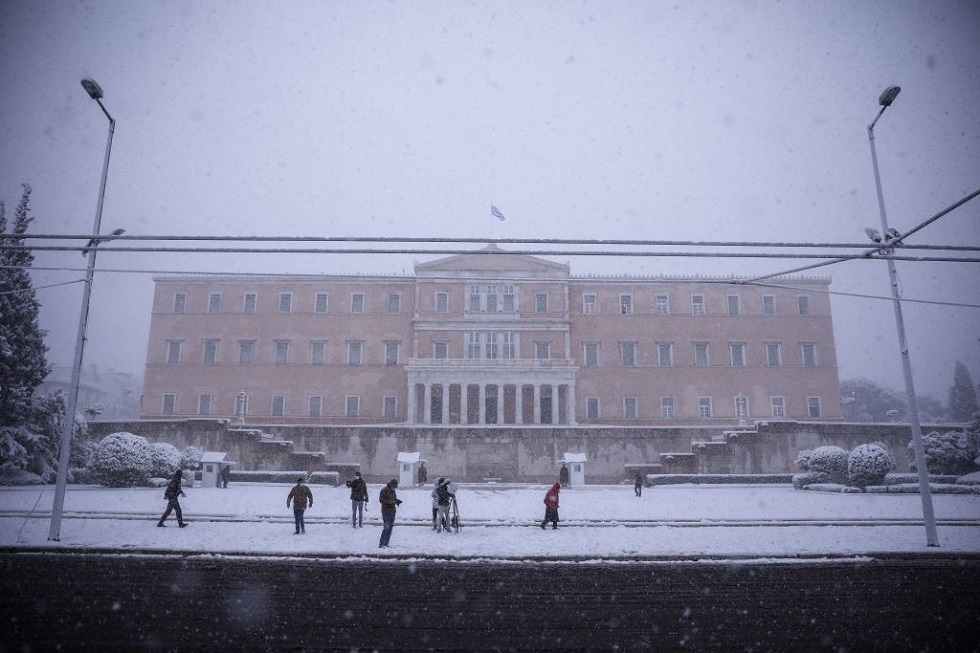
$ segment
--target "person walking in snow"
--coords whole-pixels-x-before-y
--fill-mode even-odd
[[[176,512],[176,517],[180,528],[186,527],[187,523],[183,521],[181,507],[179,503],[179,496],[186,496],[181,487],[182,481],[182,471],[178,469],[171,480],[168,484],[163,497],[168,501],[167,507],[165,511],[158,522],[157,527],[165,527],[165,521],[172,511]]]
[[[379,501],[381,504],[381,509],[383,524],[383,528],[379,543],[379,548],[388,548],[394,524],[397,507],[403,502],[397,498],[396,490],[398,486],[398,479],[391,479],[379,493]]]
[[[539,526],[544,530],[547,524],[550,520],[553,529],[558,529],[559,513],[558,515],[559,501],[560,483],[555,483],[546,494],[544,500],[545,508],[545,517]]]
[[[439,508],[438,487],[445,481],[444,477],[439,477],[436,482],[434,487],[430,494],[432,502],[431,504],[432,512],[432,530],[437,530],[437,520],[439,513]]]
[[[438,525],[437,532],[441,532],[444,528],[446,532],[451,532],[449,518],[449,510],[451,501],[455,499],[455,493],[451,491],[451,481],[447,479],[441,479],[435,490],[436,495],[438,516],[437,521]]]
[[[640,497],[642,493],[643,480],[641,474],[637,473],[635,479],[634,486],[635,496]]]
[[[305,533],[305,527],[304,514],[306,509],[313,506],[313,495],[310,489],[303,483],[304,479],[300,477],[287,496],[286,503],[287,510],[292,502],[294,515],[295,527],[295,534]]]
[[[346,486],[351,489],[350,497],[352,505],[352,516],[353,528],[363,527],[363,514],[365,506],[369,498],[366,484],[362,478],[361,473],[357,471],[354,478],[346,482]]]

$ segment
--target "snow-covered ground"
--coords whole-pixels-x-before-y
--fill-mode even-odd
[[[522,559],[581,558],[616,559],[699,558],[769,558],[871,555],[889,553],[980,553],[980,495],[933,495],[940,547],[927,547],[920,497],[916,494],[852,494],[797,491],[788,486],[662,486],[644,489],[642,497],[635,497],[632,486],[589,486],[561,491],[561,523],[558,531],[538,529],[544,510],[542,501],[547,486],[460,485],[458,501],[463,527],[457,535],[431,531],[431,489],[399,488],[400,505],[390,547],[379,551],[380,513],[377,497],[381,486],[369,485],[370,500],[362,530],[351,527],[349,489],[313,485],[314,505],[306,512],[307,534],[293,535],[292,511],[284,505],[290,484],[234,484],[226,490],[189,487],[181,503],[189,528],[179,529],[172,516],[166,529],[154,526],[165,505],[162,488],[111,489],[93,486],[69,486],[59,541],[48,541],[53,491],[52,487],[0,487],[0,547],[53,547],[234,554],[414,557],[418,556]]]

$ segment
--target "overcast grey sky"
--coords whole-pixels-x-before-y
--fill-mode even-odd
[[[0,4],[0,194],[12,212],[23,181],[33,185],[34,233],[89,233],[92,228],[108,122],[78,83],[85,76],[98,80],[116,125],[102,225],[105,232],[123,226],[129,235],[261,235],[546,238],[610,238],[864,243],[863,227],[879,224],[867,131],[882,89],[897,83],[904,90],[874,130],[891,225],[905,231],[980,187],[980,3],[974,1],[678,2],[637,1],[359,2],[7,1]],[[964,361],[980,382],[980,276],[976,263],[898,263],[904,297],[972,305],[964,307],[911,303],[904,306],[918,391],[946,401],[956,359]],[[143,374],[152,289],[151,275],[104,272],[95,279],[86,363]],[[402,272],[420,257],[131,254],[103,252],[99,269],[280,272]],[[835,295],[833,302],[841,378],[864,376],[893,389],[903,388],[891,302]],[[806,262],[781,260],[559,257],[580,273],[752,275],[789,269]],[[38,290],[53,363],[70,365],[82,288],[79,283]],[[911,244],[980,245],[980,200],[974,200],[908,239]],[[855,261],[815,271],[832,277],[834,291],[889,297],[886,267],[882,261]],[[83,261],[77,252],[40,253],[35,265],[75,269],[34,274],[38,286],[80,279]],[[489,219],[490,199],[508,216],[502,223]]]

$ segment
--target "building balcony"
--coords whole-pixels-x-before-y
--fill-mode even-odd
[[[419,369],[432,370],[527,370],[573,370],[578,368],[576,361],[569,359],[515,359],[457,358],[438,359],[434,358],[410,358],[405,366],[407,370]]]

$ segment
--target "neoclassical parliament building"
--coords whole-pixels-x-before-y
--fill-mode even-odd
[[[416,265],[412,275],[278,275],[164,276],[156,278],[141,411],[141,419],[223,417],[245,424],[495,426],[555,425],[580,426],[723,426],[763,419],[840,420],[839,382],[827,278],[787,277],[770,280],[766,286],[737,284],[731,279],[704,277],[575,276],[567,265],[491,247]]]

